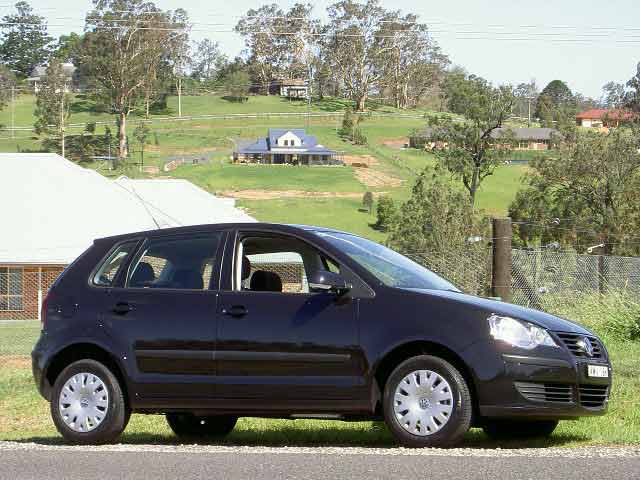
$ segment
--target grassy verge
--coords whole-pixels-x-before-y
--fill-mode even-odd
[[[609,328],[611,322],[620,323],[622,317],[637,315],[638,305],[632,312],[627,304],[620,313],[617,299],[601,302],[581,303],[578,307],[566,309],[563,313],[590,326],[603,336],[614,365],[614,385],[608,414],[603,417],[595,417],[563,422],[550,438],[525,441],[490,441],[480,430],[472,429],[465,438],[464,446],[488,448],[497,446],[510,448],[557,445],[564,446],[640,444],[640,376],[640,342],[622,340],[624,330]],[[283,420],[242,418],[234,431],[223,443],[228,444],[255,445],[343,445],[394,446],[393,440],[383,424],[374,422],[359,422],[351,423],[335,421]],[[53,443],[61,442],[50,420],[48,405],[37,393],[32,381],[28,357],[22,356],[1,356],[0,361],[0,440],[35,441]],[[134,415],[122,439],[125,443],[183,443],[172,435],[162,416]],[[18,343],[24,344],[24,332],[0,326],[1,343],[5,344]]]

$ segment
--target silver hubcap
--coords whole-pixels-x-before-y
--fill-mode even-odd
[[[394,396],[394,414],[399,424],[409,433],[419,436],[426,436],[435,433],[444,427],[449,420],[452,412],[454,403],[452,390],[448,382],[441,375],[429,370],[421,370],[412,372],[403,378],[396,388]]]
[[[61,418],[70,429],[76,432],[90,432],[99,426],[107,415],[109,402],[108,391],[102,379],[92,373],[79,373],[67,380],[60,393],[59,400],[59,410]]]

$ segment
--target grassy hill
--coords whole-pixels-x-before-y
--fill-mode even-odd
[[[308,107],[305,102],[287,100],[276,97],[251,97],[247,103],[233,103],[216,96],[185,96],[183,100],[183,116],[201,116],[197,119],[168,118],[177,115],[177,98],[169,97],[167,110],[153,113],[150,118],[151,142],[145,149],[145,165],[163,165],[168,159],[201,157],[206,163],[199,165],[185,165],[163,176],[185,178],[212,192],[236,196],[238,203],[260,220],[314,224],[350,230],[377,240],[383,240],[383,235],[370,227],[376,217],[362,210],[361,198],[366,190],[390,195],[399,202],[408,198],[415,175],[435,161],[428,152],[400,148],[411,131],[424,126],[424,115],[429,113],[422,110],[402,111],[375,103],[368,105],[370,111],[390,116],[366,116],[360,125],[368,140],[368,146],[356,146],[341,139],[337,133],[341,121],[340,114],[351,102],[331,98],[311,104],[311,112],[338,114],[330,117],[282,116],[261,116],[257,118],[201,118],[205,115],[223,115],[279,113],[306,113]],[[229,161],[235,142],[240,139],[253,139],[264,136],[269,127],[306,128],[323,144],[351,160],[370,164],[369,168],[265,166],[234,165]],[[521,165],[502,166],[482,186],[478,196],[478,206],[493,215],[504,215],[517,190],[526,167]],[[72,102],[70,123],[113,122],[114,116],[97,112],[91,101],[78,94]],[[0,151],[41,151],[41,139],[28,132],[16,132],[13,139],[6,131],[0,134]],[[140,156],[137,145],[133,142],[131,159],[115,171],[108,170],[106,163],[97,162],[85,164],[109,176],[125,175],[140,176],[139,167]],[[15,105],[15,124],[20,127],[33,125],[34,96],[24,95],[18,98]],[[10,107],[0,112],[0,125],[10,123]],[[139,116],[131,115],[128,124],[130,141]],[[98,124],[95,135],[104,135],[105,127]],[[82,129],[69,128],[68,135],[78,134]],[[106,155],[108,151],[99,151],[95,155]]]

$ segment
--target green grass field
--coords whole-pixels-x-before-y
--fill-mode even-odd
[[[594,417],[562,422],[550,438],[525,441],[490,441],[480,430],[474,429],[469,432],[462,446],[485,448],[497,447],[510,448],[545,446],[567,446],[640,444],[640,342],[625,341],[617,337],[607,337],[607,322],[614,321],[618,300],[614,298],[611,302],[583,302],[575,308],[564,305],[561,310],[563,314],[584,323],[601,334],[608,348],[614,368],[614,384],[608,414],[603,417]],[[28,355],[37,336],[35,322],[28,332],[13,325],[0,324],[0,440],[11,440],[56,443],[62,442],[51,421],[47,402],[39,396],[32,380]],[[249,445],[333,445],[394,446],[393,441],[384,424],[373,422],[348,423],[336,421],[286,420],[243,418],[230,436],[224,440],[224,444]],[[178,439],[172,435],[162,416],[133,415],[130,423],[121,440],[126,443],[183,443],[184,439]]]
[[[351,198],[289,198],[257,200],[239,200],[239,205],[244,206],[259,220],[295,223],[307,223],[349,230],[376,240],[384,240],[384,236],[369,226],[376,220],[361,210],[360,196],[367,190],[386,193],[401,202],[407,199],[417,174],[436,160],[427,152],[387,145],[389,141],[402,142],[413,130],[424,126],[425,119],[396,117],[364,117],[360,127],[368,139],[368,145],[358,146],[344,140],[337,134],[341,117],[307,119],[299,117],[240,118],[160,121],[162,117],[177,115],[177,98],[169,97],[167,110],[152,114],[150,142],[145,149],[144,164],[160,166],[170,159],[199,157],[210,161],[202,166],[185,165],[170,173],[161,175],[187,179],[213,193],[249,189],[256,190],[317,192],[351,194]],[[307,128],[309,133],[315,135],[322,144],[345,155],[371,157],[376,159],[370,170],[403,181],[402,185],[366,185],[357,179],[353,168],[260,166],[232,165],[229,160],[237,139],[252,139],[264,136],[269,127]],[[268,112],[306,112],[308,106],[303,102],[291,101],[277,97],[251,97],[247,103],[233,103],[216,96],[184,96],[183,101],[183,115],[263,113]],[[520,180],[527,167],[522,165],[501,166],[482,186],[478,195],[478,208],[490,215],[504,215],[520,184]],[[6,131],[0,135],[0,151],[41,151],[41,140],[26,132],[16,132],[14,139]],[[139,170],[140,154],[138,145],[133,141],[131,158],[117,169],[110,172],[104,162],[86,163],[87,168],[94,168],[110,178],[123,174],[135,177],[142,176]],[[114,116],[93,112],[93,103],[78,95],[72,107],[71,123],[112,121]],[[15,124],[26,126],[33,125],[34,96],[21,95],[15,105]],[[311,110],[315,112],[341,112],[350,103],[344,100],[326,99],[313,103]],[[391,107],[370,103],[369,108],[374,111],[386,113],[398,112]],[[0,112],[0,125],[10,123],[10,107]],[[131,115],[128,124],[129,134],[135,128],[138,117]],[[421,117],[428,112],[413,110],[405,113]],[[105,127],[98,126],[95,134],[103,135]],[[107,155],[106,151],[95,154]]]

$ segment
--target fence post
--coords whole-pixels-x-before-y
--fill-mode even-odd
[[[511,281],[512,259],[512,226],[510,218],[494,218],[492,221],[493,238],[492,243],[493,250],[492,289],[492,296],[499,297],[504,301],[511,302]]]

